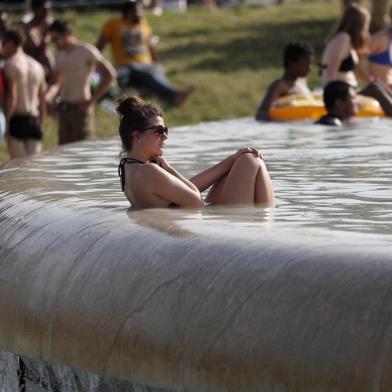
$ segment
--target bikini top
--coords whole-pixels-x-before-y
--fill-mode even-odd
[[[118,168],[118,175],[120,176],[121,180],[121,187],[123,192],[124,192],[125,184],[125,165],[126,163],[130,164],[134,164],[136,163],[141,164],[145,164],[146,162],[133,158],[122,158],[120,161]],[[179,208],[179,205],[178,205],[174,203],[171,203],[167,206],[170,208]]]
[[[341,72],[349,72],[354,70],[357,64],[356,63],[350,51],[350,54],[344,59],[342,61],[340,65],[339,70]],[[327,65],[325,64],[321,64],[320,67],[320,71],[327,68]]]
[[[342,60],[339,70],[339,71],[343,72],[347,72],[355,70],[356,64],[352,55],[350,51],[350,53],[346,58]]]
[[[389,34],[389,36],[387,48],[385,51],[375,54],[371,55],[368,56],[368,60],[374,63],[380,64],[381,65],[392,66],[392,59],[391,55],[392,45],[391,46],[392,40],[392,34]]]
[[[144,164],[146,162],[137,159],[131,158],[122,158],[120,161],[118,168],[118,175],[120,176],[121,180],[121,187],[123,192],[124,192],[125,184],[125,163],[132,164],[136,163],[140,164]]]

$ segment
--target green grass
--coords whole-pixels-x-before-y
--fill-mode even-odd
[[[155,34],[161,38],[158,47],[160,61],[166,68],[169,78],[176,86],[195,85],[198,89],[180,108],[164,106],[166,113],[166,123],[171,126],[254,115],[259,102],[271,80],[281,75],[282,50],[286,43],[292,40],[302,39],[311,42],[316,49],[318,61],[326,39],[333,27],[340,10],[340,3],[336,0],[316,0],[268,7],[241,5],[231,8],[210,11],[202,6],[190,6],[185,14],[166,12],[160,18],[147,14]],[[109,11],[84,13],[67,12],[64,16],[74,25],[74,33],[81,40],[94,43],[102,25],[112,15]],[[117,134],[117,118],[97,107],[97,136],[101,138]],[[55,120],[49,118],[45,122],[45,133],[44,144],[45,148],[55,145],[57,141]],[[309,84],[315,88],[319,81],[316,65],[309,79]],[[7,157],[5,145],[0,145],[0,160],[5,161]],[[110,50],[104,52],[110,59]]]

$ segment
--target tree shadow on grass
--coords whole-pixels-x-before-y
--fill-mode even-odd
[[[231,72],[243,69],[258,70],[265,68],[275,67],[282,63],[283,51],[284,46],[290,41],[305,40],[312,44],[316,53],[316,58],[320,58],[327,38],[335,21],[336,20],[327,20],[291,22],[282,24],[275,24],[255,23],[244,26],[223,29],[228,37],[237,34],[233,39],[229,38],[224,42],[218,42],[214,41],[215,30],[200,30],[187,33],[170,33],[170,39],[175,40],[177,36],[182,38],[187,37],[189,42],[183,45],[178,45],[173,48],[162,51],[162,58],[169,60],[176,60],[182,63],[191,63],[184,70],[193,71],[211,70],[222,72]],[[242,28],[241,33],[242,37],[238,37],[238,28]],[[201,58],[192,62],[192,58]],[[218,34],[222,36],[222,29]]]

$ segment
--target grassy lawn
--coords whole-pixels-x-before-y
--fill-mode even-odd
[[[186,13],[165,12],[161,17],[147,16],[153,28],[154,33],[160,37],[158,48],[161,63],[165,66],[170,80],[178,87],[191,84],[197,87],[196,91],[185,104],[178,108],[165,106],[167,124],[171,126],[254,115],[257,106],[271,80],[281,75],[282,50],[287,41],[299,39],[308,40],[316,48],[318,62],[326,38],[330,32],[340,11],[339,2],[335,0],[310,0],[297,3],[266,7],[241,5],[235,7],[210,11],[202,6],[191,6]],[[66,18],[73,24],[75,35],[82,40],[94,43],[102,25],[112,14],[108,11],[80,13],[69,11],[61,16]],[[100,138],[115,135],[117,131],[117,120],[115,116],[97,108],[97,134]],[[44,144],[45,148],[55,145],[57,141],[55,120],[48,118],[45,123],[45,133]],[[318,86],[319,79],[316,65],[313,70],[308,83],[314,87]],[[0,147],[0,161],[7,160],[6,148],[3,143]],[[106,54],[110,59],[110,50]]]

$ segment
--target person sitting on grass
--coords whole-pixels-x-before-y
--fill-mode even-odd
[[[204,204],[201,192],[211,187],[206,199],[207,204],[248,205],[263,204],[269,206],[274,206],[274,192],[270,178],[262,156],[256,148],[244,148],[240,149],[217,164],[188,180],[175,169],[163,156],[165,143],[168,138],[168,129],[165,125],[162,110],[158,105],[146,102],[137,97],[125,97],[118,101],[117,110],[120,116],[119,132],[123,147],[123,157],[120,162],[119,167],[122,189],[132,206],[136,208],[177,208],[181,207],[196,208],[202,208]]]
[[[121,9],[122,13],[121,17],[115,17],[108,20],[104,25],[96,44],[96,46],[101,52],[109,43],[112,50],[113,58],[118,74],[118,82],[121,88],[125,89],[130,86],[138,88],[146,88],[160,96],[164,97],[175,105],[180,105],[194,92],[195,88],[191,86],[179,89],[174,87],[167,78],[162,66],[157,61],[157,55],[153,43],[151,28],[147,20],[144,16],[143,3],[139,0],[127,0],[122,4]]]
[[[308,87],[306,78],[310,71],[314,52],[313,48],[307,42],[291,42],[284,48],[284,72],[282,77],[274,81],[269,87],[256,113],[256,120],[262,120],[266,121],[270,120],[268,113],[272,105],[277,99],[291,95],[299,95],[305,97],[311,96],[311,93]]]
[[[350,124],[351,119],[358,113],[358,108],[355,89],[348,83],[341,81],[333,81],[328,83],[324,90],[323,95],[324,104],[328,113],[322,117],[315,123],[317,124],[333,126],[342,126],[343,123]]]

